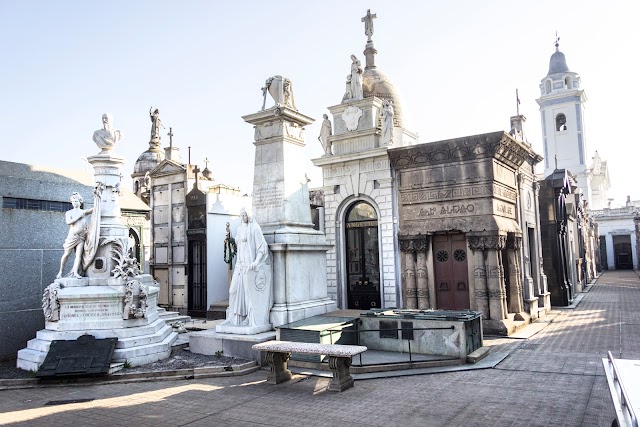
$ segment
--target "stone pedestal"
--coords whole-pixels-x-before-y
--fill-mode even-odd
[[[273,277],[274,305],[271,311],[271,322],[274,327],[335,310],[337,304],[327,297],[326,251],[330,249],[322,232],[313,229],[311,218],[308,186],[304,168],[305,163],[304,148],[304,126],[313,123],[312,119],[287,106],[277,106],[242,118],[254,126],[256,147],[253,196],[253,216],[260,226],[273,255]]]

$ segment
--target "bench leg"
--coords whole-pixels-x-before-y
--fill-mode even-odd
[[[351,365],[351,357],[343,357],[329,356],[329,366],[333,373],[333,377],[329,385],[328,390],[333,391],[340,392],[354,386],[354,382],[353,378],[349,372],[349,368]]]
[[[291,372],[287,368],[287,361],[290,357],[290,353],[281,353],[268,351],[265,358],[267,363],[270,367],[270,372],[267,378],[267,383],[278,384],[290,380],[292,376]]]

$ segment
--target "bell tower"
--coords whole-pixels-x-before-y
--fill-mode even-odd
[[[586,94],[581,88],[580,76],[575,72],[569,70],[564,53],[559,50],[559,38],[556,36],[555,51],[551,56],[547,75],[540,81],[540,98],[536,100],[540,108],[545,165],[544,176],[549,176],[557,169],[565,169],[570,171],[576,178],[578,186],[582,189],[586,199],[590,199],[591,194],[589,170],[586,160],[587,156],[587,149],[584,128],[584,105],[587,100]]]

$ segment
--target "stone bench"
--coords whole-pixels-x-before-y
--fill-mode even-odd
[[[321,355],[325,355],[329,356],[329,366],[333,373],[333,377],[328,388],[331,391],[335,391],[339,392],[354,386],[353,378],[349,373],[352,357],[367,350],[366,346],[307,343],[271,340],[260,344],[253,345],[252,349],[267,353],[265,358],[271,369],[267,379],[268,383],[278,384],[290,380],[292,376],[291,372],[287,368],[287,362],[291,353]]]

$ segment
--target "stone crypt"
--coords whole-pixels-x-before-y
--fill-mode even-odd
[[[118,338],[111,362],[127,362],[133,366],[141,365],[163,359],[169,356],[172,344],[178,335],[159,318],[157,308],[158,288],[152,276],[141,272],[138,261],[130,255],[128,227],[122,224],[120,204],[121,169],[125,160],[112,152],[114,146],[122,137],[121,132],[113,128],[111,115],[103,114],[103,128],[94,132],[93,139],[101,150],[98,154],[88,157],[88,162],[94,167],[95,186],[92,209],[82,209],[82,197],[75,192],[71,197],[73,208],[65,214],[66,221],[70,228],[64,247],[58,278],[45,289],[42,302],[46,325],[18,354],[17,367],[27,370],[37,370],[44,361],[53,340],[74,340],[83,335],[92,335],[96,338]],[[68,259],[75,257],[69,276],[61,277]]]

